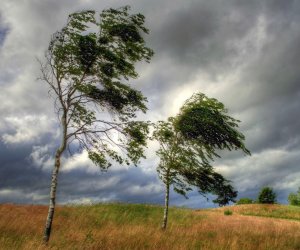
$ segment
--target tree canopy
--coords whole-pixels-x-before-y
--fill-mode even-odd
[[[264,204],[272,204],[276,203],[276,199],[277,195],[276,194],[271,187],[263,187],[260,191],[259,195],[258,196],[258,202]]]
[[[144,17],[141,13],[131,15],[129,5],[121,8],[104,10],[100,15],[100,22],[97,21],[96,12],[91,10],[73,13],[69,16],[67,24],[64,28],[53,35],[46,56],[46,62],[42,68],[43,78],[49,85],[56,100],[56,106],[60,118],[65,117],[67,130],[65,135],[68,142],[77,141],[81,149],[87,150],[92,161],[104,170],[112,164],[107,156],[121,163],[125,160],[118,152],[126,152],[128,159],[136,164],[143,153],[143,148],[146,144],[146,135],[148,131],[147,123],[133,121],[137,111],[146,112],[146,99],[139,90],[135,89],[128,84],[128,80],[139,77],[133,65],[139,61],[144,60],[148,62],[153,54],[152,50],[146,47],[142,33],[149,33],[144,26]],[[118,138],[113,134],[119,133]],[[113,150],[117,147],[121,150]]]
[[[223,104],[214,98],[208,98],[202,93],[196,93],[184,103],[184,104],[176,118],[175,127],[181,133],[184,138],[200,145],[204,145],[208,150],[215,155],[215,149],[221,149],[236,150],[240,149],[247,154],[251,154],[245,146],[243,142],[245,138],[243,134],[237,130],[239,121],[229,116],[228,111]]]
[[[218,196],[214,201],[220,205],[225,205],[234,200],[237,195],[237,193],[230,184],[230,181],[226,180],[223,176],[215,171],[210,163],[211,160],[216,153],[206,145],[187,140],[179,131],[176,131],[174,124],[177,120],[172,117],[166,122],[161,121],[155,126],[155,130],[153,136],[160,144],[157,154],[160,158],[160,162],[157,169],[159,176],[165,184],[168,183],[173,186],[174,191],[182,195],[187,198],[187,192],[192,190],[192,186],[197,187],[199,193],[205,196],[206,193],[212,193]]]
[[[299,186],[297,193],[290,193],[288,197],[289,204],[291,205],[300,206],[300,188]]]

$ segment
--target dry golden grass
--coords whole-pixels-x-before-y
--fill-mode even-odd
[[[41,242],[44,223],[47,212],[47,208],[43,206],[0,205],[0,249],[7,249],[139,249],[235,249],[239,250],[258,249],[300,249],[300,222],[298,221],[240,215],[239,211],[247,208],[239,207],[229,207],[234,211],[232,216],[224,216],[223,209],[216,209],[195,211],[187,209],[171,208],[168,229],[164,232],[159,229],[162,215],[162,208],[157,206],[145,205],[111,204],[100,205],[71,207],[58,207],[55,216],[52,235],[48,247],[43,246]],[[259,206],[255,209],[259,210]]]

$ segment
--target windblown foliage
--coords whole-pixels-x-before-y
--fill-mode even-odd
[[[187,199],[187,192],[192,190],[192,186],[197,187],[200,194],[204,195],[208,193],[212,193],[218,196],[214,201],[220,205],[225,205],[234,200],[237,195],[237,193],[230,184],[231,183],[221,175],[214,171],[213,167],[210,164],[210,160],[216,155],[212,148],[186,139],[179,131],[176,131],[174,124],[176,122],[176,118],[170,117],[167,122],[159,121],[152,136],[160,143],[160,147],[157,153],[161,160],[157,170],[161,179],[165,184],[168,183],[173,186],[174,191],[186,197]]]
[[[217,195],[217,198],[212,201],[222,206],[235,201],[237,193],[228,180],[214,170],[210,163],[215,157],[219,157],[216,151],[222,149],[236,150],[240,149],[247,154],[251,154],[245,147],[243,142],[244,136],[236,129],[238,120],[228,116],[223,104],[214,99],[210,99],[201,93],[197,93],[187,100],[176,117],[171,117],[166,121],[159,121],[154,128],[153,139],[157,140],[161,146],[156,153],[160,158],[160,162],[157,170],[159,175],[166,187],[165,209],[164,222],[162,227],[166,228],[168,210],[169,188],[172,185],[175,192],[187,197],[187,192],[191,190],[191,187],[196,187],[200,194],[204,195],[210,193]]]
[[[206,97],[203,93],[196,93],[189,99],[185,103],[181,109],[176,121],[175,126],[177,130],[181,131],[182,135],[188,140],[198,141],[197,143],[203,144],[214,149],[242,150],[247,154],[251,153],[245,148],[245,146],[243,142],[245,138],[243,134],[237,130],[239,120],[237,120],[227,115],[227,110],[222,103],[215,99]]]
[[[62,30],[55,33],[52,38],[46,55],[47,63],[42,66],[43,79],[49,84],[56,99],[57,108],[60,117],[66,115],[67,131],[66,135],[68,142],[77,140],[81,148],[87,150],[91,159],[103,169],[107,169],[111,164],[107,157],[111,158],[121,163],[129,161],[112,148],[119,147],[123,152],[127,152],[127,157],[135,164],[142,155],[143,148],[146,144],[146,136],[148,132],[147,123],[129,121],[135,117],[137,111],[146,112],[146,99],[141,92],[131,87],[126,81],[130,79],[138,76],[133,63],[143,60],[148,62],[153,54],[152,50],[146,47],[142,34],[149,32],[144,26],[144,16],[140,14],[130,15],[128,6],[118,9],[112,9],[104,10],[100,15],[100,22],[97,22],[95,11],[87,11],[77,12],[70,15],[67,24]],[[108,115],[104,115],[103,111],[108,111]],[[119,133],[118,137],[113,135]]]

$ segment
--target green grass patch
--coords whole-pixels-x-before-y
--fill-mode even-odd
[[[85,205],[71,206],[69,212],[62,211],[58,214],[63,217],[68,217],[72,209],[72,215],[75,216],[75,220],[81,220],[80,224],[88,228],[92,226],[99,226],[103,225],[107,223],[112,223],[118,225],[122,225],[127,224],[134,225],[147,224],[155,226],[156,225],[160,225],[163,217],[163,207],[157,205],[137,204],[104,203],[106,204],[99,204],[87,206]],[[189,225],[195,218],[200,219],[206,217],[205,215],[201,215],[194,213],[193,214],[191,209],[185,208],[169,207],[169,227],[173,224],[184,226]],[[89,223],[93,221],[92,225]]]
[[[266,217],[284,219],[295,220],[300,221],[300,207],[295,206],[275,205],[274,206],[270,205],[261,205],[261,209],[251,209],[251,207],[240,212],[240,214],[244,215],[255,216]]]
[[[228,216],[233,214],[234,213],[230,210],[225,210],[224,213],[224,215]]]

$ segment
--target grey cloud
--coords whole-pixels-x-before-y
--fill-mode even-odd
[[[180,5],[163,21],[159,28],[153,36],[159,53],[166,54],[173,59],[173,65],[186,67],[190,67],[190,72],[194,71],[198,69],[208,71],[213,74],[220,74],[234,66],[234,60],[239,52],[237,47],[234,44],[247,35],[255,25],[257,21],[257,11],[258,7],[255,3],[246,8],[239,7],[231,4],[230,1],[225,4],[220,4],[220,1],[194,1],[193,3],[184,7]]]
[[[233,116],[242,121],[240,128],[246,136],[246,145],[253,152],[253,157],[246,157],[239,152],[222,152],[222,159],[217,159],[214,163],[225,176],[233,180],[233,184],[240,192],[240,197],[245,196],[255,198],[260,188],[265,185],[271,185],[278,193],[280,202],[286,202],[286,197],[289,192],[297,190],[299,175],[300,125],[299,115],[300,105],[299,43],[300,39],[299,17],[300,3],[296,1],[267,0],[263,1],[230,0],[225,2],[220,0],[183,2],[178,0],[152,1],[129,1],[133,10],[145,14],[150,33],[146,39],[156,53],[151,64],[142,64],[138,66],[141,77],[133,82],[148,98],[149,113],[142,118],[154,120],[163,119],[172,114],[172,104],[182,101],[178,95],[185,91],[192,92],[200,91],[223,102]],[[68,14],[74,11],[90,8],[100,10],[104,8],[125,5],[120,1],[60,1],[31,1],[25,4],[12,1],[3,1],[0,22],[0,41],[1,46],[0,77],[1,90],[0,97],[3,102],[0,108],[0,128],[2,139],[4,134],[13,136],[22,135],[35,129],[28,124],[22,129],[7,122],[7,117],[23,118],[27,115],[54,117],[52,100],[47,97],[47,86],[35,80],[39,73],[39,68],[34,57],[41,57],[48,44],[51,34],[64,25]],[[85,198],[97,201],[115,200],[137,202],[161,203],[163,199],[162,186],[156,175],[155,169],[158,159],[151,157],[141,165],[149,170],[132,168],[96,174],[85,171],[84,167],[61,173],[58,190],[59,202],[79,201]],[[50,130],[57,131],[54,123],[47,128],[47,132],[37,131],[37,137],[31,137],[18,144],[0,144],[0,202],[47,202],[50,169],[38,167],[30,157],[42,157],[38,154],[38,147],[48,145],[47,152],[50,156],[39,162],[45,165],[55,150],[56,137]],[[171,197],[171,204],[192,206],[214,206],[211,202],[207,202],[194,191],[188,201],[172,192]],[[278,158],[278,151],[283,155]]]

